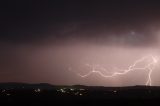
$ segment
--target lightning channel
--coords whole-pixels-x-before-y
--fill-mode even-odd
[[[158,60],[158,58],[156,58],[156,57],[152,55],[147,55],[149,56],[145,56],[137,60],[131,65],[127,68],[129,69],[121,70],[121,72],[117,72],[117,71],[109,75],[107,75],[101,72],[102,71],[107,71],[105,68],[99,65],[93,65],[87,64],[85,65],[91,68],[91,69],[92,70],[87,73],[83,75],[79,73],[75,73],[82,78],[88,77],[92,74],[94,73],[98,74],[102,77],[106,78],[110,78],[122,75],[126,75],[128,73],[132,71],[139,70],[143,70],[148,71],[147,78],[147,82],[146,80],[145,85],[151,86],[152,84],[152,80],[151,76],[156,64],[157,64]],[[138,67],[138,64],[144,62],[146,61],[144,60],[150,60],[148,64],[143,67]],[[119,70],[121,69],[116,68]]]

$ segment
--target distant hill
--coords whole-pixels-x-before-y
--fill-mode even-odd
[[[29,88],[27,89],[32,88],[37,88],[50,89],[54,88],[55,86],[45,83],[34,84],[22,83],[8,82],[10,83],[0,83],[0,88],[3,89],[7,88],[5,89],[10,88],[18,88],[16,89],[20,88],[18,89],[23,88]]]
[[[80,103],[81,104],[97,104],[104,103],[106,104],[111,103],[118,104],[118,106],[121,102],[124,103],[129,103],[138,104],[140,100],[140,103],[146,103],[148,106],[148,102],[153,103],[158,102],[160,98],[160,87],[156,86],[139,86],[117,87],[112,87],[94,86],[74,85],[70,86],[64,85],[52,85],[45,83],[34,84],[22,83],[15,83],[11,82],[13,83],[0,83],[0,104],[3,103],[15,103],[15,105],[18,103],[29,103],[29,105],[28,106],[32,103],[41,104],[47,104],[45,103],[52,104],[75,104],[75,105]]]
[[[88,88],[106,89],[145,89],[156,88],[160,88],[159,86],[149,86],[141,85],[131,86],[117,87],[112,87],[98,86],[92,86],[78,85],[74,85],[70,86],[66,85],[53,85],[46,83],[39,83],[35,84],[23,83],[13,82],[10,82],[6,83],[0,83],[0,88],[19,88],[23,87],[28,88],[45,88],[43,89],[51,88],[49,89],[60,87],[66,87],[81,88],[86,88],[90,89]]]

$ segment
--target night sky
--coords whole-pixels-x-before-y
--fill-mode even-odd
[[[114,86],[142,85],[146,83],[148,72],[145,70],[136,70],[125,75],[117,76],[110,78],[105,78],[96,73],[94,73],[84,79],[77,75],[78,73],[83,75],[93,70],[86,65],[98,65],[108,70],[102,73],[108,76],[117,71],[114,67],[125,70],[137,60],[147,55],[153,55],[156,59],[160,58],[160,2],[157,0],[117,0],[108,0],[104,1],[98,0],[63,0],[52,0],[48,1],[34,0],[7,0],[2,3],[1,23],[0,46],[0,82],[15,82],[38,83],[47,83],[59,85],[71,85],[76,84],[91,85]],[[160,71],[159,62],[157,62],[151,75],[152,81],[152,85],[160,85]],[[145,60],[138,66],[143,67],[149,60]],[[97,69],[98,72],[103,70]]]

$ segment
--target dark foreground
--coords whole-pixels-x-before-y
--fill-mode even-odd
[[[4,84],[0,84],[0,104],[5,104],[5,105],[9,104],[18,105],[28,105],[26,106],[35,105],[45,105],[43,106],[50,105],[79,105],[95,105],[95,104],[99,105],[103,104],[112,105],[155,105],[160,103],[160,87],[139,86],[129,87],[93,87],[77,85],[73,86],[54,86],[47,84],[33,84],[13,83],[2,83]]]

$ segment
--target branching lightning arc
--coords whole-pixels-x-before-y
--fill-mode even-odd
[[[147,82],[146,80],[145,85],[147,85],[151,86],[152,84],[152,82],[151,75],[154,69],[156,64],[157,64],[158,60],[158,58],[152,55],[147,55],[149,56],[146,56],[142,58],[135,61],[134,64],[130,65],[128,69],[124,70],[120,71],[122,72],[117,72],[117,71],[113,73],[110,75],[103,74],[101,71],[103,70],[104,71],[108,71],[103,67],[98,65],[94,65],[86,64],[88,66],[92,69],[91,71],[83,75],[79,73],[75,73],[82,78],[88,77],[92,74],[94,73],[98,74],[103,77],[106,78],[110,78],[122,75],[126,75],[128,73],[132,71],[139,70],[146,70],[148,72],[147,77]],[[138,64],[144,62],[146,60],[150,60],[148,64],[143,67],[138,67]]]

